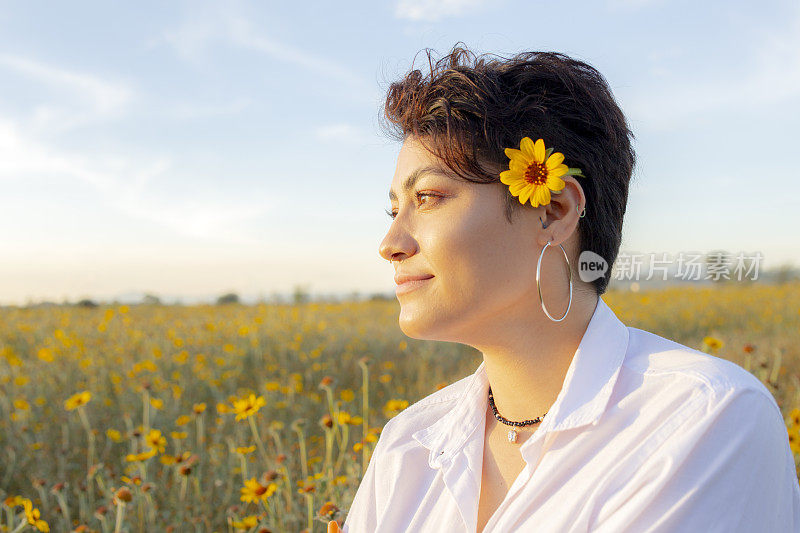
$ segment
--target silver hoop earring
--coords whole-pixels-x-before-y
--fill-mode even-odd
[[[579,217],[579,218],[583,218],[585,216],[586,212],[586,208],[584,207],[582,212],[578,211]],[[577,205],[576,208],[576,212],[578,208],[578,206]]]
[[[544,303],[542,293],[540,281],[540,271],[542,258],[545,250],[550,244],[549,240],[542,249],[537,263],[536,276],[537,288],[542,308],[546,316],[554,322],[559,322],[564,320],[570,310],[573,292],[573,286],[572,271],[566,251],[560,243],[559,246],[561,249],[567,262],[569,277],[569,300],[567,309],[562,317],[558,319],[552,317],[547,310]]]

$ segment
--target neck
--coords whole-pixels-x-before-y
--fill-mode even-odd
[[[530,319],[513,322],[505,321],[494,330],[496,342],[475,347],[483,353],[486,372],[492,391],[496,408],[501,416],[511,421],[522,421],[534,419],[547,413],[561,391],[570,364],[591,319],[598,301],[596,294],[592,294],[590,298],[574,299],[567,318],[560,322],[553,322],[539,309],[541,319],[532,325]],[[487,431],[491,422],[493,429],[512,429],[496,420],[488,406]],[[539,424],[517,428],[520,433],[535,430]],[[513,316],[531,316],[522,314]]]

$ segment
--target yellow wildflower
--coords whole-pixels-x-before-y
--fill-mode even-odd
[[[46,521],[40,519],[40,513],[39,509],[33,507],[30,499],[23,502],[25,518],[26,517],[28,524],[34,526],[37,530],[45,533],[49,532],[49,527]]]
[[[54,359],[53,351],[49,348],[45,347],[39,349],[37,353],[37,357],[41,360],[47,362],[52,362]]]
[[[793,428],[788,428],[788,438],[791,450],[795,453],[800,453],[800,428],[796,427],[791,427]]]
[[[794,408],[789,414],[790,423],[794,426],[800,426],[800,408]]]
[[[91,397],[91,393],[88,391],[83,391],[73,395],[65,401],[64,405],[66,410],[70,411],[75,409],[80,406],[84,405],[90,401]]]
[[[274,483],[269,483],[266,487],[254,478],[245,481],[245,486],[241,488],[241,494],[240,499],[244,502],[253,502],[266,501],[277,489],[277,485]]]
[[[236,453],[244,455],[251,453],[257,448],[254,446],[249,446],[247,447],[238,447],[235,449]]]
[[[30,501],[29,499],[16,495],[18,496],[9,497],[4,501],[5,505],[11,508],[18,506],[24,505],[24,501]]]
[[[240,521],[233,521],[232,524],[235,528],[244,530],[248,530],[252,528],[257,526],[259,522],[257,515],[252,515],[245,517]]]
[[[384,411],[387,412],[398,412],[408,407],[409,403],[405,400],[390,400],[385,404]]]
[[[156,455],[159,452],[154,448],[150,448],[149,450],[136,454],[130,454],[126,455],[126,461],[131,462],[142,462]]]
[[[160,453],[164,453],[166,444],[166,439],[162,435],[160,430],[153,429],[147,434],[145,441],[148,446]]]
[[[703,340],[704,345],[713,352],[721,348],[725,344],[720,340],[710,336],[706,336]]]
[[[233,402],[233,409],[236,414],[236,420],[240,420],[251,416],[257,412],[260,408],[266,404],[265,399],[261,396],[256,397],[252,392],[247,398],[240,399]]]

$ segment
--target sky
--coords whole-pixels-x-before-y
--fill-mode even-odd
[[[448,0],[394,0],[382,2],[2,2],[0,10],[0,304],[114,298],[149,292],[166,298],[205,299],[233,290],[244,297],[261,297],[302,286],[313,294],[394,292],[393,269],[377,252],[390,224],[388,192],[400,146],[381,132],[379,114],[387,86],[415,66],[425,69],[423,48],[432,48],[438,58],[460,41],[477,53],[511,54],[533,50],[559,51],[589,63],[603,73],[633,130],[638,161],[631,184],[621,250],[631,253],[727,250],[763,253],[762,269],[800,261],[800,184],[789,154],[797,152],[800,111],[800,4],[793,0],[702,2],[655,0],[606,0],[579,2]]]

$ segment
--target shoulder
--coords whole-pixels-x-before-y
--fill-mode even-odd
[[[640,375],[643,381],[648,379],[677,388],[683,388],[699,393],[710,402],[735,394],[750,393],[763,398],[780,414],[780,409],[768,388],[754,375],[734,362],[705,353],[647,331],[628,326],[629,334],[628,349],[623,366],[627,371]]]

